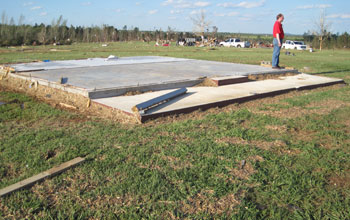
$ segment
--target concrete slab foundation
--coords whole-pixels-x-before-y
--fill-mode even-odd
[[[205,77],[219,77],[244,76],[258,74],[278,74],[294,72],[297,73],[297,70],[276,70],[256,65],[251,65],[230,63],[209,61],[151,56],[153,57],[132,57],[109,61],[99,58],[88,60],[66,61],[59,61],[13,65],[12,67],[17,71],[17,75],[23,76],[35,80],[43,80],[56,83],[61,82],[61,78],[65,78],[67,82],[65,85],[69,85],[75,88],[79,88],[86,91],[86,96],[92,98],[97,98],[117,96],[132,91],[138,91],[142,92],[185,87],[189,87],[202,82]]]

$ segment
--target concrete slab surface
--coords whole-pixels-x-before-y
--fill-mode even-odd
[[[277,74],[289,72],[298,72],[295,70],[277,70],[257,65],[251,65],[209,61],[150,56],[151,57],[137,57],[121,58],[115,61],[105,61],[101,58],[89,60],[59,61],[44,63],[40,63],[20,64],[12,66],[17,70],[34,70],[30,72],[25,72],[17,73],[23,76],[32,77],[46,80],[52,82],[59,82],[61,77],[68,78],[67,84],[76,87],[83,88],[90,91],[108,89],[113,88],[130,87],[178,82],[179,81],[190,81],[197,80],[204,77],[241,76],[260,74]],[[38,70],[45,69],[41,71],[33,71]]]
[[[114,59],[102,58],[92,58],[76,60],[63,60],[44,62],[36,62],[17,64],[11,66],[16,72],[45,70],[64,69],[86,67],[92,67],[114,65],[122,65],[135,64],[150,63],[173,62],[184,61],[188,59],[168,57],[152,56],[136,56],[134,57],[123,57]]]
[[[151,109],[144,114],[140,116],[141,121],[154,117],[191,111],[201,108],[206,108],[230,104],[233,103],[281,93],[298,89],[302,89],[328,85],[345,82],[341,79],[339,79],[303,74],[298,74],[300,75],[281,77],[280,79],[274,79],[259,81],[255,81],[218,87],[194,87],[188,88],[188,93],[164,104]],[[138,104],[165,94],[170,92],[173,90],[165,90],[163,91],[153,92],[132,96],[123,96],[107,98],[95,99],[94,101],[103,105],[122,110],[127,113],[132,113],[132,107]]]

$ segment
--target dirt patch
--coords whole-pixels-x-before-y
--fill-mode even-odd
[[[11,77],[7,77],[7,78],[0,81],[1,90],[6,91],[12,91],[17,92],[24,93],[46,103],[47,103],[56,108],[61,109],[67,110],[79,113],[89,117],[95,117],[107,119],[126,124],[135,124],[140,123],[135,115],[125,113],[117,109],[112,108],[96,103],[92,101],[88,98],[81,95],[69,93],[65,91],[41,85],[40,84],[36,85],[31,82],[24,80]]]
[[[248,141],[238,137],[223,137],[225,138],[216,139],[217,144],[218,143],[224,143],[238,145],[246,145],[253,146],[259,148],[263,150],[267,150],[278,154],[282,154],[295,155],[300,153],[301,151],[297,149],[289,149],[287,145],[284,141],[280,140],[277,140],[269,142],[268,141],[252,140]]]
[[[213,191],[203,191],[189,198],[185,201],[181,202],[181,211],[186,214],[197,214],[204,213],[212,215],[219,214],[217,215],[225,214],[229,216],[233,213],[234,209],[240,204],[240,199],[244,194],[243,192],[237,195],[233,194],[228,194],[220,198],[216,198],[212,196]]]
[[[335,174],[329,177],[328,181],[330,186],[341,189],[349,189],[350,187],[350,172],[348,171],[341,174]]]
[[[204,78],[204,80],[200,83],[194,86],[197,87],[218,87],[218,85],[209,78]]]
[[[334,110],[344,107],[346,107],[350,106],[350,103],[345,102],[337,100],[331,100],[333,99],[329,100],[325,100],[320,102],[316,102],[308,105],[303,108],[304,107],[295,107],[283,108],[276,110],[267,110],[253,109],[252,112],[254,113],[268,115],[273,117],[282,118],[294,118],[312,114],[324,115],[328,114]]]
[[[249,75],[248,78],[250,80],[256,81],[270,79],[280,79],[280,77],[291,76],[298,75],[298,73],[288,72],[287,73],[277,74],[261,74],[253,75]]]
[[[285,147],[286,145],[284,142],[277,140],[273,142],[262,141],[256,140],[252,140],[248,141],[238,137],[225,137],[216,140],[217,143],[227,143],[237,145],[248,145],[257,147],[264,150],[270,150],[274,147]]]
[[[253,169],[253,167],[251,163],[247,161],[244,160],[237,163],[237,168],[226,167],[226,168],[229,172],[231,176],[236,177],[242,180],[248,180],[250,176],[257,172]]]
[[[265,128],[270,130],[280,132],[278,133],[283,133],[287,132],[288,128],[284,125],[283,126],[273,125],[266,125]]]

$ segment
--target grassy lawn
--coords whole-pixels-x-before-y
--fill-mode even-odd
[[[87,157],[88,161],[53,178],[45,180],[29,189],[20,191],[0,199],[0,218],[29,219],[138,219],[142,218],[163,219],[325,219],[350,219],[350,87],[346,84],[312,90],[296,92],[237,105],[195,113],[172,120],[159,120],[141,125],[124,125],[105,120],[56,109],[23,94],[0,90],[0,101],[10,103],[0,106],[0,189],[79,156]],[[266,49],[206,48],[156,47],[142,43],[113,43],[103,48],[100,44],[83,44],[55,47],[0,48],[0,63],[11,63],[43,59],[68,59],[106,56],[113,54],[118,56],[157,55],[256,64],[263,60],[270,60],[272,49]],[[304,68],[311,73],[341,78],[350,83],[350,50],[337,50],[312,53],[295,51],[295,56],[281,55],[281,65]],[[49,51],[55,49],[64,51]]]

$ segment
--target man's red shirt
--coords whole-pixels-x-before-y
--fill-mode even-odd
[[[276,34],[279,34],[280,39],[284,39],[284,33],[282,25],[279,21],[276,21],[273,28],[273,37],[275,38],[277,37]]]

